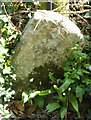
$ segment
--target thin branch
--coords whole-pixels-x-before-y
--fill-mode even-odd
[[[9,16],[12,16],[17,14],[26,13],[30,13],[30,11],[26,11],[22,10],[23,11],[19,11],[12,13],[10,13]]]
[[[52,10],[53,12],[56,11],[61,8],[66,7],[64,4],[63,6],[57,7],[57,8]]]
[[[75,11],[65,12],[59,12],[62,14],[79,14],[87,12],[91,12],[91,9],[88,10],[80,11],[73,12]]]
[[[5,13],[9,20],[9,21],[16,30],[17,31],[20,33],[21,36],[22,32],[13,24],[9,15],[8,14],[4,3],[2,3],[2,5],[4,8]]]
[[[76,13],[77,16],[81,18],[84,22],[88,24],[88,21],[78,14]]]
[[[66,103],[67,107],[67,111],[65,115],[65,120],[67,120],[68,108],[68,96],[67,99]]]

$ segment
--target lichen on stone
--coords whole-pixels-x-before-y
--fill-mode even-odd
[[[60,76],[62,65],[64,60],[68,54],[71,54],[71,52],[67,53],[65,49],[69,49],[74,46],[74,44],[78,41],[81,43],[83,43],[83,36],[80,31],[78,27],[71,21],[67,18],[63,16],[59,13],[50,11],[42,10],[40,12],[40,10],[36,12],[35,11],[34,17],[31,19],[29,21],[26,26],[22,36],[19,43],[17,45],[15,49],[15,54],[12,61],[12,64],[16,64],[18,66],[16,70],[15,69],[16,77],[16,81],[14,82],[14,86],[15,85],[21,81],[22,81],[21,87],[23,85],[27,86],[27,89],[33,89],[35,88],[44,89],[47,87],[45,86],[50,86],[50,81],[48,77],[48,73],[52,71],[55,75],[57,71],[58,72],[60,73],[55,76],[58,77],[62,77]],[[34,82],[33,83],[29,83],[30,78],[31,79],[34,78]],[[22,90],[20,86],[19,88],[17,85],[17,89]],[[54,66],[56,67],[51,67]],[[41,82],[41,86],[40,84]]]

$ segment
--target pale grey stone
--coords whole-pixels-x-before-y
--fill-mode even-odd
[[[74,46],[74,44],[78,41],[81,43],[83,43],[83,35],[82,35],[80,30],[73,22],[69,20],[69,18],[63,16],[59,13],[50,11],[42,10],[38,10],[40,11],[35,12],[34,17],[30,19],[25,28],[22,36],[19,43],[17,45],[15,49],[15,54],[12,61],[12,64],[16,64],[18,66],[16,70],[15,69],[16,77],[16,81],[14,81],[14,85],[16,86],[17,90],[21,91],[26,89],[27,88],[32,89],[37,88],[42,89],[49,88],[50,86],[50,81],[48,77],[48,73],[51,72],[53,72],[57,79],[58,78],[62,77],[62,72],[61,70],[63,63],[64,60],[69,53],[70,56],[71,52],[67,53],[65,49],[69,49]],[[33,79],[32,83],[31,81],[30,83],[30,79]]]

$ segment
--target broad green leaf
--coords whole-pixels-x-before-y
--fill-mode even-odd
[[[84,93],[84,91],[81,87],[77,86],[76,89],[76,95],[79,99],[81,103],[82,100],[82,96]]]
[[[78,102],[75,96],[71,94],[70,96],[69,94],[69,100],[73,107],[77,112],[79,111],[78,108]]]
[[[49,113],[50,112],[51,112],[59,108],[61,106],[57,103],[51,103],[46,106],[46,107]]]
[[[50,72],[49,75],[50,80],[51,80],[55,83],[56,83],[56,79],[54,77]]]
[[[66,79],[66,80],[58,89],[58,93],[60,93],[60,94],[66,90],[69,86],[70,84],[74,82],[74,81],[70,79]]]
[[[35,99],[35,101],[39,108],[42,109],[44,105],[44,98],[41,96],[37,96]]]
[[[63,119],[67,111],[67,107],[63,106],[63,108],[62,106],[60,112],[61,118],[62,119]]]

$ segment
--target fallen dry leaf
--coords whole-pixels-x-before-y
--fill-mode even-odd
[[[25,109],[22,103],[16,103],[15,106],[18,110],[22,111],[26,110]]]

